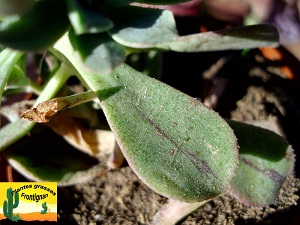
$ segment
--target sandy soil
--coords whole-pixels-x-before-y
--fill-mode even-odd
[[[232,51],[188,54],[170,53],[163,53],[162,81],[192,96],[203,100],[211,83],[204,79],[203,74],[225,80],[227,84],[215,110],[223,117],[241,121],[250,120],[277,120],[287,139],[294,149],[296,155],[299,155],[300,143],[298,136],[300,132],[300,100],[298,96],[300,88],[300,70],[299,61],[283,48],[279,48],[282,57],[275,60],[266,59],[259,49],[252,50],[243,56],[241,51]],[[68,187],[62,187],[58,189],[58,224],[83,225],[145,225],[150,224],[155,214],[167,200],[167,199],[155,193],[140,181],[125,162],[121,168],[107,172],[86,183]],[[297,161],[294,173],[287,179],[284,186],[281,190],[277,200],[273,205],[263,208],[256,208],[246,206],[227,195],[214,199],[179,223],[183,225],[210,224],[218,224],[222,225],[233,224],[240,225],[244,224],[293,225],[300,224],[300,208],[299,204],[300,184],[300,165]],[[177,20],[181,34],[188,33],[185,29],[187,23],[195,32],[199,30],[199,19]],[[224,27],[224,23],[213,21],[208,25],[217,29]]]
[[[259,50],[252,50],[245,57],[241,57],[241,52],[204,53],[190,54],[164,53],[163,81],[195,97],[203,98],[205,83],[201,75],[205,72],[209,72],[221,58],[229,59],[222,67],[215,70],[217,78],[227,78],[227,85],[216,109],[223,117],[231,118],[237,120],[278,120],[289,141],[298,155],[300,141],[296,139],[300,129],[300,124],[297,115],[299,115],[300,103],[296,96],[299,89],[299,77],[292,80],[285,79],[280,69],[282,62],[273,62],[265,59]],[[158,209],[166,202],[166,198],[156,194],[140,181],[125,163],[122,168],[107,173],[86,184],[65,188],[60,188],[58,193],[59,223],[64,224],[149,224]],[[298,224],[299,220],[297,203],[300,185],[299,174],[299,168],[297,164],[295,175],[291,175],[285,183],[275,204],[264,208],[255,208],[246,206],[227,195],[215,199],[195,212],[180,223],[185,225],[206,224]],[[294,63],[299,62],[281,48],[283,53],[292,58]]]

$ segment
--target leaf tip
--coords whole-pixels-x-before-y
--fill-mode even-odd
[[[45,123],[49,122],[50,119],[49,118],[56,114],[59,109],[59,105],[56,99],[54,99],[49,101],[43,102],[37,105],[37,107],[21,112],[20,117],[28,120],[31,121],[39,123]]]

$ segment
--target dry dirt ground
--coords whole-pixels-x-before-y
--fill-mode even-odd
[[[206,84],[202,77],[203,73],[215,73],[217,78],[227,78],[227,83],[224,92],[220,99],[216,110],[224,117],[242,121],[247,120],[277,120],[289,141],[293,146],[296,154],[299,154],[300,144],[298,136],[300,129],[299,113],[300,105],[298,94],[300,86],[299,79],[296,75],[299,62],[286,51],[280,47],[283,55],[283,61],[270,61],[264,58],[260,50],[252,50],[242,57],[240,51],[190,54],[164,53],[164,65],[162,71],[162,80],[190,95],[202,99]],[[166,198],[155,193],[139,180],[125,163],[122,168],[110,171],[88,183],[60,189],[58,195],[59,223],[64,224],[130,224],[149,224],[158,209],[166,202]],[[265,208],[255,208],[246,206],[227,195],[215,199],[195,212],[180,223],[185,225],[210,224],[299,224],[299,208],[297,204],[300,186],[299,173],[299,165],[296,165],[295,172],[286,181],[275,204]],[[284,74],[280,68],[288,62],[296,76],[292,79],[286,79]],[[226,59],[220,68],[219,61]]]
[[[223,93],[219,99],[216,111],[225,118],[230,118],[241,121],[250,120],[259,120],[278,121],[287,139],[294,149],[297,158],[299,157],[300,145],[299,137],[300,129],[300,101],[298,97],[300,88],[300,62],[283,48],[279,48],[282,57],[275,60],[266,59],[260,50],[256,49],[243,54],[239,51],[233,51],[206,53],[185,54],[173,53],[163,53],[162,81],[192,96],[203,100],[210,83],[204,80],[203,76],[213,76],[217,79],[225,80],[226,85]],[[58,224],[91,225],[95,224],[112,225],[149,225],[155,214],[167,200],[167,199],[155,193],[140,181],[125,162],[120,169],[109,171],[87,183],[66,187],[59,187],[58,192]],[[296,225],[300,224],[300,209],[299,205],[300,183],[300,165],[297,160],[294,173],[286,181],[275,204],[264,208],[255,208],[246,206],[227,195],[214,199],[179,223],[183,225],[210,224],[241,224]],[[178,22],[178,26],[182,28],[187,24],[195,29],[199,29],[199,21],[188,20]],[[180,29],[181,35],[185,33],[184,29]]]
[[[204,80],[204,76],[211,75],[218,79],[225,80],[226,85],[223,93],[219,99],[216,110],[221,116],[241,121],[250,120],[260,120],[277,121],[287,139],[294,149],[296,156],[299,155],[300,145],[299,137],[300,129],[300,101],[298,97],[300,88],[300,71],[299,61],[281,46],[280,51],[281,57],[271,60],[266,58],[259,49],[252,50],[244,55],[239,51],[188,54],[170,53],[163,53],[162,81],[192,96],[203,100],[210,83]],[[153,192],[134,175],[129,166],[125,163],[122,168],[110,171],[88,183],[59,189],[58,202],[59,224],[103,224],[107,225],[114,224],[120,224],[137,225],[150,224],[155,214],[166,201],[167,199]],[[210,224],[244,224],[295,225],[300,224],[300,208],[297,204],[300,192],[300,165],[296,163],[295,171],[286,181],[275,204],[264,208],[255,208],[246,206],[227,195],[214,199],[179,223],[183,225]],[[191,32],[184,29],[187,23],[191,29],[199,29],[199,21],[186,19],[177,21],[179,30],[182,34]],[[225,24],[213,24],[214,29]]]

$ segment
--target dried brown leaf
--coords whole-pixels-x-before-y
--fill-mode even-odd
[[[90,91],[80,93],[69,96],[55,98],[51,100],[46,101],[39,104],[34,108],[23,112],[21,114],[21,118],[22,118],[39,123],[44,123],[49,122],[50,118],[54,115],[59,111],[64,109],[73,107],[84,103],[92,100],[95,96],[94,92]]]
[[[44,123],[49,122],[49,118],[56,114],[59,110],[60,105],[57,99],[53,99],[48,101],[47,101],[39,104],[35,107],[32,109],[24,111],[21,113],[20,117],[25,119],[39,123]]]
[[[66,112],[60,112],[54,116],[48,124],[54,131],[60,135],[69,143],[73,146],[81,151],[99,159],[104,156],[112,153],[115,145],[115,139],[113,133],[109,131],[97,129],[87,128],[78,120],[74,118],[69,116]]]

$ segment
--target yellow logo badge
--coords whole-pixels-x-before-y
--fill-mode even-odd
[[[18,222],[19,220],[28,221],[57,221],[57,182],[0,182],[0,225],[2,220],[9,220],[13,222]]]

